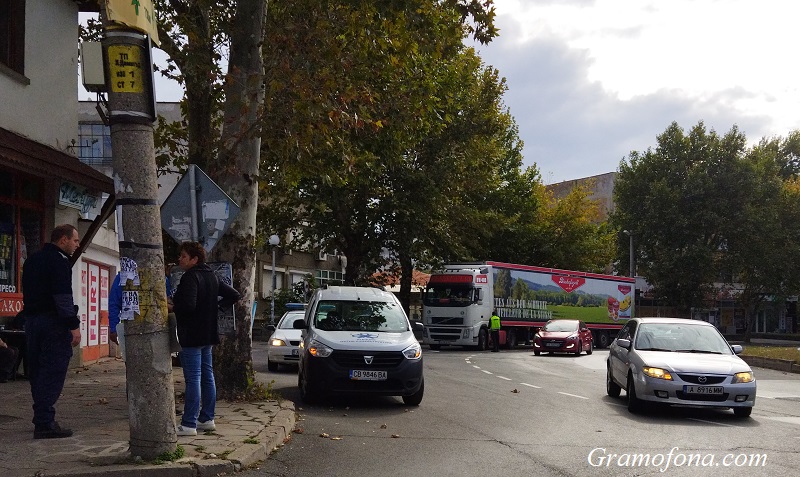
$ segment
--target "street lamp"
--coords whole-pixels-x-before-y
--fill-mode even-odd
[[[276,279],[276,272],[275,268],[276,256],[276,249],[280,242],[279,236],[274,234],[269,237],[269,243],[272,247],[272,273],[271,302],[270,323],[274,325],[275,323],[275,301]]]
[[[622,231],[629,236],[629,276],[633,278],[635,276],[634,253],[633,232],[626,230]]]

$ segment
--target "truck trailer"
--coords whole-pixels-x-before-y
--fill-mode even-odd
[[[450,263],[431,275],[423,296],[423,343],[435,350],[447,345],[472,347],[481,350],[487,350],[489,338],[489,320],[494,309],[501,319],[500,345],[511,348],[521,342],[530,343],[536,331],[552,318],[577,319],[583,321],[592,332],[595,348],[607,347],[627,320],[634,317],[635,279],[625,277],[489,261],[476,263]]]

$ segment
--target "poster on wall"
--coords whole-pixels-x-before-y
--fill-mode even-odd
[[[81,343],[82,348],[86,347],[88,343],[88,317],[86,311],[88,308],[88,269],[85,263],[81,270],[81,292],[78,301],[80,321]]]
[[[100,294],[100,269],[98,265],[90,264],[89,269],[88,298],[88,346],[97,346],[99,343],[99,326]]]

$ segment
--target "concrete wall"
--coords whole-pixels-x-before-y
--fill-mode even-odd
[[[0,127],[63,151],[68,152],[73,140],[77,142],[77,117],[75,107],[77,96],[78,68],[78,8],[72,0],[26,0],[24,78],[0,70]]]

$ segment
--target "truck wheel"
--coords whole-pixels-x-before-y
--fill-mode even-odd
[[[479,351],[486,351],[488,348],[488,336],[486,328],[482,328],[479,332],[478,342],[477,349]]]
[[[517,336],[515,330],[511,330],[506,333],[506,346],[508,349],[512,349],[516,347],[517,343]]]
[[[607,348],[609,345],[611,340],[610,339],[609,335],[604,331],[601,331],[597,332],[597,347],[601,349]]]

